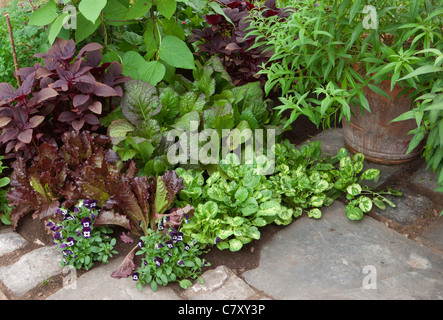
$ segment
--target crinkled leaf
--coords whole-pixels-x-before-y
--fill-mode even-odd
[[[121,108],[124,115],[133,125],[137,126],[141,121],[146,120],[160,111],[159,109],[160,105],[158,95],[155,87],[150,84],[150,83],[138,80],[131,80],[125,84],[125,94],[122,99],[121,104]]]

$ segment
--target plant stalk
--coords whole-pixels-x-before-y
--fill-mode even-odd
[[[13,56],[14,66],[15,70],[14,75],[16,79],[18,87],[22,86],[21,85],[21,81],[20,78],[17,74],[17,73],[19,69],[18,65],[18,61],[16,51],[15,46],[12,29],[9,17],[9,13],[4,13],[7,25],[9,35],[11,46]]]

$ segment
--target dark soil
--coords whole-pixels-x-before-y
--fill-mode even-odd
[[[272,224],[260,229],[261,235],[260,240],[256,240],[246,245],[239,252],[231,252],[227,250],[221,251],[215,247],[203,256],[207,260],[212,264],[205,269],[212,269],[224,264],[238,274],[258,267],[261,248],[271,239],[274,234],[286,227]],[[0,261],[0,265],[8,265],[16,261],[25,253],[42,246],[42,244],[48,245],[52,244],[52,238],[46,233],[42,222],[38,220],[33,220],[31,216],[27,216],[21,220],[16,231],[30,243],[25,248],[21,249],[16,252],[5,257]],[[372,217],[385,223],[390,227],[413,238],[422,230],[436,219],[443,206],[442,200],[436,195],[432,193],[427,196],[437,204],[432,208],[419,219],[414,225],[407,228],[396,224],[391,221],[385,221],[381,218],[369,213]],[[0,292],[6,293],[7,298],[12,300],[19,299],[40,300],[44,299],[62,287],[62,275],[50,279],[21,297],[16,297],[12,294],[0,282]],[[288,139],[295,144],[299,144],[305,141],[309,138],[321,132],[321,129],[317,129],[310,121],[300,116],[293,124],[291,131],[285,132],[283,138]],[[417,159],[409,164],[404,171],[391,178],[386,184],[394,188],[411,187],[407,179],[422,163],[422,159]],[[135,243],[129,244],[118,241],[115,249],[119,252],[119,256],[124,256],[135,246],[138,240],[135,236],[131,236]],[[123,229],[119,230],[117,229],[114,236],[119,239]],[[176,284],[172,284],[172,287],[178,291],[182,290]],[[80,275],[86,271],[80,269],[76,275]],[[414,190],[423,194],[426,190]]]

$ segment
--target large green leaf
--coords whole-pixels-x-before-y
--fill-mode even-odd
[[[166,71],[165,66],[161,62],[157,61],[146,61],[138,52],[134,51],[129,51],[124,54],[123,59],[122,66],[123,70],[123,74],[130,77],[135,80],[140,80],[148,82],[154,86],[158,84],[164,77]]]
[[[157,7],[158,11],[167,19],[170,19],[173,15],[176,10],[176,1],[174,0],[157,0]]]
[[[195,67],[193,54],[188,47],[186,43],[175,36],[167,35],[162,40],[159,50],[159,58],[161,59],[171,66],[176,68],[193,69]]]
[[[49,43],[52,44],[61,31],[66,18],[68,17],[68,13],[65,13],[58,16],[51,25],[49,29],[48,36]]]
[[[150,10],[152,6],[152,2],[151,1],[141,0],[135,0],[133,5],[132,5],[127,13],[126,18],[126,20],[130,20],[135,19],[142,17]]]
[[[82,0],[79,5],[79,11],[83,14],[85,18],[93,23],[95,23],[98,17],[100,16],[101,12],[105,7],[107,3],[107,0]]]
[[[166,72],[166,68],[165,67],[161,62],[157,61],[150,61],[144,63],[143,69],[139,70],[140,81],[141,80],[146,81],[155,86],[164,78]]]
[[[43,7],[33,12],[29,20],[29,25],[31,25],[44,26],[53,22],[58,16],[55,0],[50,0]]]
[[[82,27],[77,28],[75,31],[75,39],[76,43],[83,41],[85,39],[95,32],[100,24],[100,20],[99,19],[94,23],[85,18],[83,14],[79,13],[77,15],[77,25]]]

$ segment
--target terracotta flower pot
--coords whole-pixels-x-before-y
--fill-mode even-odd
[[[407,155],[406,152],[413,136],[407,133],[416,127],[415,120],[411,120],[391,123],[390,121],[409,110],[412,102],[406,95],[398,96],[402,89],[398,84],[390,92],[390,80],[380,82],[379,87],[387,93],[392,99],[392,101],[374,92],[367,87],[364,88],[364,94],[368,101],[370,106],[371,112],[365,110],[363,116],[359,107],[354,107],[352,112],[356,115],[351,117],[350,124],[344,119],[342,122],[345,145],[353,152],[363,153],[368,161],[384,164],[397,164],[409,161],[417,157],[420,153],[423,145],[421,144]]]

